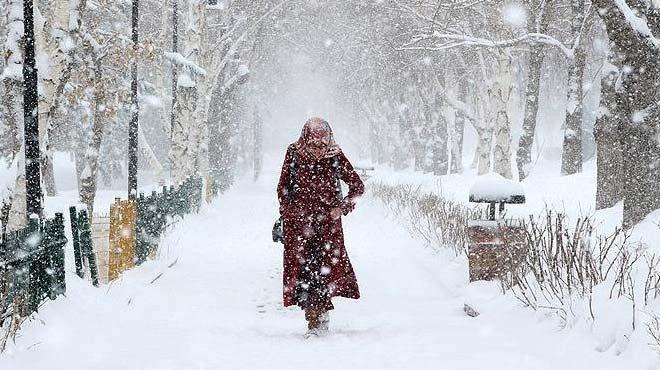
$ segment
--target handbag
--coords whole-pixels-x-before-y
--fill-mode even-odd
[[[283,237],[283,225],[282,216],[275,221],[272,231],[272,236],[273,242],[278,243],[282,243],[284,242]]]

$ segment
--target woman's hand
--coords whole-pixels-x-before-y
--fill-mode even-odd
[[[340,207],[343,214],[343,215],[347,215],[354,210],[355,206],[355,203],[349,197],[345,197],[342,202]]]
[[[330,214],[332,220],[336,220],[340,218],[342,214],[342,210],[340,207],[336,207],[331,209]]]

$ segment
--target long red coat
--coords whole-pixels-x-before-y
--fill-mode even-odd
[[[284,257],[283,290],[284,306],[296,305],[294,293],[305,252],[306,245],[310,240],[324,246],[326,251],[323,262],[323,270],[328,272],[327,284],[330,297],[339,296],[356,299],[360,296],[355,274],[345,248],[341,218],[332,221],[330,214],[331,208],[340,207],[345,215],[353,209],[354,199],[364,193],[364,184],[345,155],[340,151],[334,158],[323,158],[315,160],[295,149],[295,144],[290,144],[282,168],[278,186],[278,197],[280,204],[280,212],[284,221]],[[335,174],[349,186],[349,193],[343,200],[339,199],[335,191]],[[292,202],[287,196],[291,177],[294,149],[296,160],[295,186]],[[334,164],[338,165],[336,170]]]

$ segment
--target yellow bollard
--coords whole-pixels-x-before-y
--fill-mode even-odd
[[[110,246],[108,268],[108,280],[111,281],[117,278],[123,272],[133,267],[135,262],[136,244],[137,203],[133,200],[120,201],[119,199],[115,199],[115,203],[111,206],[110,213]]]

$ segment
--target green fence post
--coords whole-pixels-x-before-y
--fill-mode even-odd
[[[149,245],[149,254],[157,250],[160,236],[159,228],[160,220],[159,201],[159,197],[157,191],[152,191],[149,201],[150,216],[146,223],[146,227],[150,238]]]
[[[41,231],[40,219],[36,218],[30,218],[28,227],[23,234],[22,240],[22,254],[20,257],[23,261],[26,269],[22,272],[26,274],[28,293],[28,299],[26,311],[24,311],[24,316],[28,316],[32,313],[37,311],[39,305],[47,293],[46,288],[49,284],[47,272],[47,266],[45,262],[46,254],[45,249],[41,247],[44,245],[43,234]]]
[[[147,199],[145,199],[144,193],[140,193],[137,203],[136,235],[136,265],[140,265],[145,261],[148,254],[148,250],[147,231],[145,226],[145,222],[148,218],[150,213]]]
[[[80,241],[79,234],[80,232],[78,222],[77,211],[75,205],[69,208],[70,221],[72,234],[72,238],[74,254],[75,265],[76,269],[76,274],[83,279],[84,275],[82,261],[82,257],[80,245]]]
[[[45,294],[45,296],[55,300],[55,295],[52,289],[57,285],[56,283],[55,270],[52,258],[55,241],[54,220],[47,219],[43,222],[41,231],[43,236],[41,249],[38,256],[40,261],[40,265],[44,267],[38,272],[40,275],[40,288]]]
[[[65,249],[67,242],[65,232],[63,213],[56,213],[51,227],[53,233],[51,239],[51,250],[50,257],[53,280],[54,284],[51,287],[50,291],[51,299],[66,292],[65,263]]]
[[[87,214],[87,210],[81,210],[79,214],[79,218],[80,238],[81,248],[84,255],[87,259],[90,270],[90,274],[92,279],[92,284],[97,287],[99,286],[98,278],[98,274],[95,255],[93,250],[91,232],[91,226]]]

